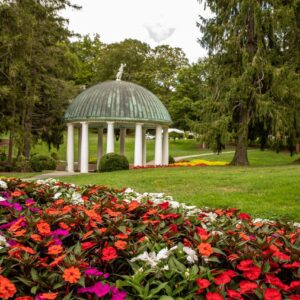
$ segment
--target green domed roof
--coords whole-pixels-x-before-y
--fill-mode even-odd
[[[160,100],[152,93],[143,87],[133,83],[121,81],[108,81],[93,86],[79,94],[70,105],[65,114],[65,119],[67,122],[74,121],[118,121],[139,122],[169,124],[172,122],[169,114],[167,110]]]

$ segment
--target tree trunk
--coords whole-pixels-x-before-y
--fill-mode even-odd
[[[233,159],[230,164],[230,165],[243,166],[249,165],[248,157],[247,153],[248,139],[248,125],[249,117],[248,112],[246,108],[241,108],[239,114],[239,127],[237,141],[234,158]]]
[[[10,163],[12,162],[13,154],[13,142],[14,134],[13,130],[10,131],[9,140],[8,155],[8,162]]]

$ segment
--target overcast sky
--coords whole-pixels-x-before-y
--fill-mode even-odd
[[[203,7],[199,4],[197,0],[73,0],[72,2],[82,6],[82,9],[78,11],[69,9],[62,14],[69,19],[69,28],[77,33],[84,34],[91,34],[99,33],[101,40],[105,43],[109,43],[118,42],[128,38],[138,39],[149,44],[153,47],[162,44],[168,44],[174,47],[181,47],[191,62],[196,62],[199,57],[205,56],[206,52],[197,41],[200,36],[199,30],[196,26],[199,14],[204,14]]]

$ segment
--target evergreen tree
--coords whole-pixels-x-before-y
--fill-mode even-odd
[[[236,140],[236,149],[234,157],[231,163],[235,165],[245,165],[249,163],[247,153],[249,127],[259,121],[265,130],[271,128],[272,133],[277,139],[281,139],[287,134],[296,138],[299,132],[299,123],[296,118],[299,114],[299,9],[299,0],[280,1],[272,0],[235,0],[231,1],[223,0],[206,0],[206,4],[212,12],[212,16],[206,19],[201,17],[199,26],[203,34],[201,44],[209,50],[210,57],[208,70],[211,96],[199,104],[199,109],[202,113],[203,121],[197,128],[204,134],[209,123],[215,133],[214,137],[221,135],[221,139],[225,140],[229,131]]]

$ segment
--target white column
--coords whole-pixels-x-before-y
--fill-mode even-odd
[[[155,165],[162,165],[162,127],[161,125],[157,125],[156,130],[155,147]]]
[[[86,122],[81,122],[82,129],[81,144],[81,157],[80,161],[81,163],[80,168],[80,172],[83,173],[88,173],[88,164],[89,156],[88,134],[88,123]]]
[[[114,152],[114,122],[107,122],[107,151],[105,152],[110,153]]]
[[[168,165],[169,163],[169,140],[168,127],[164,127],[163,132],[163,138],[162,155],[162,164],[164,165]]]
[[[67,171],[70,172],[74,172],[74,125],[70,123],[68,123],[67,126]]]
[[[147,161],[146,160],[146,155],[147,151],[145,150],[147,150],[146,145],[146,129],[143,129],[142,134],[142,160],[143,166],[146,166]]]
[[[126,132],[126,128],[121,128],[120,131],[120,153],[121,155],[125,155],[125,142]]]
[[[96,168],[98,169],[99,163],[100,160],[103,155],[103,128],[99,128],[98,131],[98,139],[97,156],[97,164]]]
[[[142,125],[144,125],[140,123],[136,123],[135,136],[135,144],[134,161],[134,166],[142,166],[143,162],[142,160],[143,158],[142,151],[143,153],[142,140]]]
[[[80,164],[81,156],[81,134],[82,132],[81,127],[81,123],[80,126],[78,128],[78,171],[80,171],[80,167],[81,163]]]

